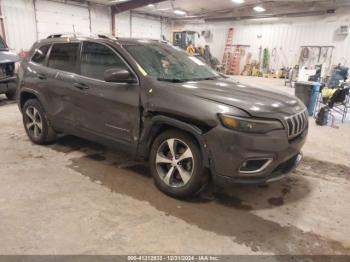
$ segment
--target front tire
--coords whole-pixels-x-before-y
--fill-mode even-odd
[[[152,144],[150,155],[150,169],[156,185],[160,190],[166,194],[176,198],[184,198],[194,196],[202,187],[206,178],[206,171],[203,165],[200,150],[195,140],[188,134],[184,132],[175,130],[169,130],[159,135]]]
[[[27,134],[31,141],[35,143],[40,145],[47,144],[53,142],[56,138],[56,134],[52,128],[46,116],[45,111],[40,103],[37,99],[29,99],[24,105],[22,110],[23,114],[23,122],[25,130]]]

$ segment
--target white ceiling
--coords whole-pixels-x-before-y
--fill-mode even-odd
[[[344,7],[350,7],[350,0],[264,0],[245,0],[245,2],[241,4],[237,4],[230,0],[169,0],[160,3],[135,9],[135,11],[154,15],[180,19],[185,19],[202,18],[206,19],[215,18],[227,18],[227,17],[239,19],[239,18],[260,17],[281,15],[285,15],[289,13],[302,13],[305,15],[311,15],[320,12],[324,12],[330,9],[336,9]],[[88,0],[91,2],[96,2],[104,4],[114,4],[116,0]],[[262,13],[255,12],[252,8],[258,5],[262,6],[267,10]],[[185,16],[174,15],[174,9],[178,9],[186,11],[187,15]]]

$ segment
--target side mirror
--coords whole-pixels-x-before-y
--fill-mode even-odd
[[[135,83],[136,81],[136,80],[133,76],[128,70],[120,68],[111,68],[113,69],[109,69],[104,72],[104,80],[107,82],[126,83]]]

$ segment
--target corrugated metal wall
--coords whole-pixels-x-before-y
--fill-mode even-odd
[[[54,2],[42,0],[36,0],[35,3],[37,22],[38,39],[44,38],[53,33],[58,33],[73,32],[73,28],[74,26],[75,32],[88,33],[90,32],[90,24],[89,11],[87,6],[83,5],[79,6],[75,5],[67,5],[63,3]]]
[[[306,45],[323,46],[335,46],[333,57],[333,63],[337,63],[344,60],[343,57],[350,62],[350,51],[349,47],[350,43],[350,37],[341,37],[337,35],[337,29],[340,27],[341,23],[320,23],[316,21],[316,22],[297,24],[283,24],[261,25],[257,25],[241,26],[235,27],[236,31],[234,42],[236,44],[248,44],[252,46],[249,50],[253,55],[253,57],[258,57],[260,46],[269,48],[270,51],[276,49],[278,54],[277,61],[277,68],[286,65],[294,65],[298,63],[300,52],[300,46]]]
[[[121,37],[130,37],[131,33],[130,12],[128,11],[126,12],[119,13],[115,15],[115,30],[116,36]]]
[[[4,19],[4,23],[6,36],[9,47],[14,51],[19,52],[23,49],[27,51],[36,40],[35,14],[34,9],[33,0],[2,0],[1,3],[2,12]]]
[[[98,5],[90,5],[91,28],[92,33],[102,33],[111,34],[112,32],[111,13],[111,9],[104,6]]]
[[[222,59],[228,28],[233,27],[235,31],[234,36],[234,44],[242,44],[252,46],[247,50],[253,54],[252,58],[258,61],[259,51],[259,47],[268,48],[270,51],[276,48],[278,56],[276,68],[286,65],[292,66],[296,64],[300,55],[300,46],[305,45],[330,45],[335,46],[333,57],[333,64],[343,63],[347,59],[347,66],[350,66],[350,36],[338,36],[337,31],[340,25],[350,25],[350,11],[341,15],[326,17],[317,17],[303,18],[285,19],[280,22],[268,23],[259,23],[252,21],[248,21],[233,23],[190,24],[180,26],[176,29],[181,29],[194,30],[200,33],[203,30],[210,30],[213,36],[208,40],[201,38],[197,39],[197,43],[202,45],[207,44],[211,47],[212,53],[220,60]]]
[[[40,0],[32,1],[34,0],[2,0],[2,10],[4,18],[5,30],[9,47],[18,53],[22,50],[28,50],[33,43],[38,39],[44,38],[53,33],[73,32],[73,24],[76,32],[85,33],[91,32],[94,33],[104,33],[111,34],[111,10],[108,6],[80,4],[65,1],[61,2],[54,1]]]
[[[137,37],[159,39],[161,38],[161,21],[158,17],[158,19],[154,18],[141,16],[133,14],[132,21],[132,37]]]
[[[116,35],[120,37],[133,37],[140,38],[161,39],[162,35],[169,39],[170,33],[171,31],[169,23],[159,18],[137,14],[132,12],[124,12],[116,15],[115,24],[116,31]]]

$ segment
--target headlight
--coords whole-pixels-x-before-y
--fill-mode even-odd
[[[258,133],[267,133],[273,130],[275,130],[284,129],[284,128],[281,122],[272,120],[262,120],[251,118],[243,118],[225,115],[219,114],[220,119],[223,125],[227,128],[243,132]]]

